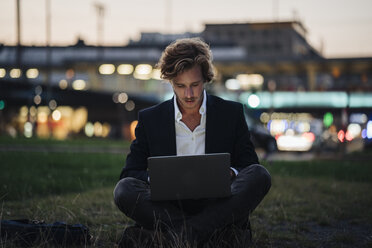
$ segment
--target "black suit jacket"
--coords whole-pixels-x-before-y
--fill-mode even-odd
[[[205,140],[205,153],[224,153],[226,152],[231,154],[231,167],[237,169],[238,171],[247,166],[258,163],[258,159],[250,139],[250,134],[244,116],[242,104],[230,101],[227,101],[215,96],[207,95],[206,135]],[[147,163],[147,158],[153,156],[159,156],[176,155],[175,119],[174,108],[174,100],[172,99],[139,112],[138,123],[135,132],[136,138],[132,143],[130,147],[130,152],[127,157],[126,164],[121,173],[120,178],[128,177],[132,177],[146,181],[148,180]]]

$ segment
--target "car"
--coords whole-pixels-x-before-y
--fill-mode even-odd
[[[245,114],[246,121],[251,134],[251,140],[255,147],[255,148],[259,148],[263,149],[267,153],[272,153],[278,151],[277,146],[276,140],[262,124],[251,117],[247,114]]]

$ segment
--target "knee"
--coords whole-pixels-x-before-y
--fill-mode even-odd
[[[137,197],[138,197],[136,193],[135,186],[138,182],[137,183],[138,179],[128,177],[120,180],[117,184],[114,190],[113,194],[114,196],[114,201],[115,203],[119,208],[122,212],[125,207],[126,206],[131,205],[131,202],[134,202]]]
[[[266,194],[269,190],[271,186],[271,176],[267,169],[263,166],[259,164],[253,164],[255,165],[251,165],[254,173],[258,180],[262,185],[266,192],[265,192]]]
[[[260,186],[261,190],[262,188],[265,194],[269,191],[269,190],[271,186],[271,176],[267,169],[263,166],[259,164],[252,164],[241,171],[239,174],[242,172],[247,176],[253,180],[257,186]]]

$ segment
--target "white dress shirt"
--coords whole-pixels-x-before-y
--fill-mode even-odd
[[[201,106],[199,112],[201,116],[200,124],[192,131],[188,128],[186,124],[182,120],[182,114],[179,109],[175,95],[174,99],[175,119],[176,142],[177,154],[178,156],[183,155],[196,155],[205,154],[205,141],[206,119],[206,93],[204,89],[203,94],[203,101]]]
[[[203,94],[203,101],[200,108],[199,107],[199,112],[201,116],[200,124],[192,131],[188,128],[186,124],[182,120],[182,114],[177,104],[176,95],[174,97],[175,121],[176,143],[177,156],[186,155],[198,155],[205,154],[205,142],[206,120],[206,93],[204,89]],[[231,168],[237,176],[238,171],[234,168]]]

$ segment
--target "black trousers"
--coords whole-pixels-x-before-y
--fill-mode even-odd
[[[271,186],[271,177],[268,171],[262,166],[258,164],[254,164],[247,167],[240,171],[235,179],[232,181],[231,188],[232,195],[227,198],[195,200],[175,202],[177,201],[163,201],[157,202],[151,201],[151,196],[150,187],[148,183],[134,178],[123,178],[117,184],[114,190],[114,200],[119,209],[126,215],[147,229],[153,229],[157,227],[169,229],[179,233],[186,227],[190,233],[204,238],[218,230],[233,224],[242,224],[247,222],[250,214],[262,200],[269,190]]]

